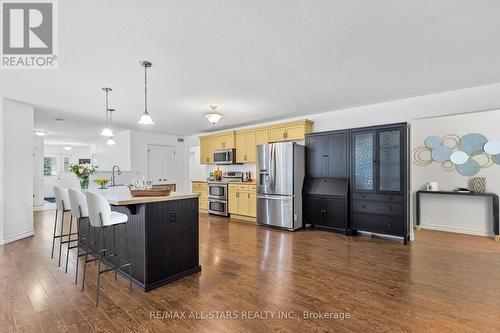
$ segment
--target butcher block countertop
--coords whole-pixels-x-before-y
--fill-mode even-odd
[[[162,196],[140,197],[133,197],[130,192],[129,188],[124,186],[120,186],[101,190],[94,190],[92,191],[101,195],[106,198],[108,202],[112,205],[128,205],[149,203],[167,201],[188,199],[200,197],[198,193],[191,193],[171,192],[169,196]]]

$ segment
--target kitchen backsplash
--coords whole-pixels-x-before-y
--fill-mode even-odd
[[[223,165],[207,165],[206,168],[206,175],[208,176],[210,172],[212,172],[217,169],[217,167],[224,172],[231,171],[238,171],[245,172],[250,171],[251,173],[251,178],[255,180],[256,168],[256,164],[254,163],[247,163],[245,164]]]

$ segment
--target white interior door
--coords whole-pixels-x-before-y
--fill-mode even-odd
[[[152,179],[154,182],[175,181],[175,148],[171,146],[152,145],[148,145],[148,177]]]

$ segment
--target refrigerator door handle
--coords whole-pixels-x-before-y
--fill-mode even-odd
[[[261,195],[257,195],[258,200],[259,199],[274,200],[283,200],[281,201],[288,200],[292,200],[294,196],[271,196]]]

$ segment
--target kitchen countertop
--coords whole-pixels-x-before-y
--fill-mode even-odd
[[[209,181],[211,182],[216,182],[214,183],[221,182],[219,183],[237,184],[254,185],[256,185],[256,181],[254,180],[245,182],[241,181],[232,181],[226,182],[220,181]],[[201,180],[200,180],[192,180],[192,182],[201,182],[205,183],[210,182],[206,180],[205,181]]]
[[[189,193],[171,192],[169,196],[136,197],[132,196],[128,187],[122,186],[100,190],[91,190],[91,191],[99,194],[106,198],[108,202],[112,205],[123,205],[140,204],[156,202],[168,201],[195,198],[199,197],[199,193]]]

